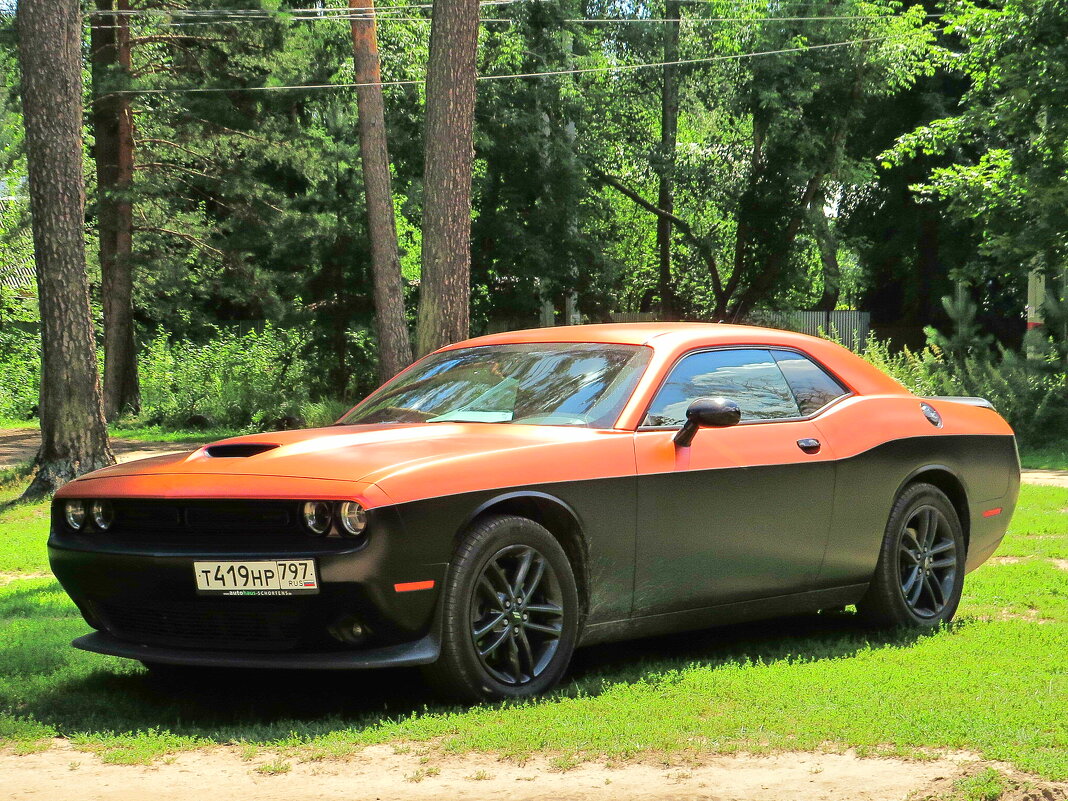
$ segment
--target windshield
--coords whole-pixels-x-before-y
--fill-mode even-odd
[[[581,426],[595,428],[611,428],[650,359],[650,349],[639,346],[563,343],[533,343],[463,348],[430,355],[374,393],[342,419],[338,424],[467,422]]]

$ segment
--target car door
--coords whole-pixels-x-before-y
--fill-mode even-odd
[[[654,615],[804,591],[812,587],[823,557],[828,536],[835,477],[832,449],[820,439],[820,431],[805,417],[770,348],[713,348],[686,354],[672,367],[649,407],[644,423],[635,434],[638,506],[634,616]],[[700,428],[689,447],[682,448],[672,442],[690,402],[699,397],[724,397],[740,404],[743,421],[729,428]]]

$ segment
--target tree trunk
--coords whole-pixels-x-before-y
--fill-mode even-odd
[[[671,21],[665,22],[663,61],[668,62],[663,69],[661,132],[661,155],[662,161],[659,177],[658,207],[669,214],[674,213],[673,194],[673,181],[677,140],[679,97],[677,74],[678,67],[670,63],[678,60],[679,47],[681,0],[667,0],[665,15]],[[657,245],[659,256],[659,287],[661,314],[665,320],[675,319],[677,312],[671,269],[672,253],[672,222],[670,217],[663,215],[657,217]]]
[[[433,9],[426,87],[426,108],[422,268],[417,343],[419,355],[469,336],[471,197],[473,150],[472,139],[479,12],[479,0],[436,0]]]
[[[820,255],[823,278],[823,288],[821,297],[814,308],[821,311],[833,311],[838,304],[841,288],[841,272],[838,260],[838,241],[830,226],[825,212],[826,198],[824,192],[819,192],[810,205],[809,212],[810,227]]]
[[[23,497],[32,498],[47,494],[78,475],[115,462],[107,438],[97,366],[85,268],[84,217],[85,196],[82,169],[82,143],[81,10],[77,0],[21,0],[17,13],[26,153],[42,334],[42,373],[40,407],[42,444],[36,460],[37,474]]]
[[[351,20],[355,76],[356,84],[370,83],[375,85],[356,87],[362,166],[365,188],[376,313],[376,327],[379,349],[379,379],[384,382],[409,365],[412,360],[412,350],[406,321],[402,277],[400,268],[394,212],[383,96],[373,0],[349,0],[349,8],[367,14]]]
[[[134,130],[132,110],[127,96],[113,93],[115,68],[128,75],[131,65],[129,21],[125,14],[94,16],[91,31],[91,69],[96,100],[91,118],[96,144],[94,153],[98,187],[97,211],[102,282],[101,297],[103,310],[105,359],[104,376],[104,409],[107,420],[115,420],[125,411],[138,411],[140,404],[132,298],[132,187],[134,171]],[[116,8],[111,0],[96,0],[97,10],[110,11]],[[117,11],[129,10],[128,0],[117,0]]]

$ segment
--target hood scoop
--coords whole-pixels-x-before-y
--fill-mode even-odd
[[[223,444],[210,446],[205,449],[208,456],[218,458],[245,458],[253,456],[278,448],[278,444],[264,443],[235,443],[233,444]]]

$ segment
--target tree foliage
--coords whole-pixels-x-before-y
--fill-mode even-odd
[[[675,315],[690,319],[742,319],[757,308],[829,308],[856,303],[874,312],[876,323],[949,328],[939,299],[965,278],[977,303],[974,323],[1003,342],[1020,342],[1025,274],[1035,267],[1054,274],[1065,262],[1068,0],[995,0],[989,4],[839,0],[762,3],[581,0],[541,0],[485,6],[479,35],[478,72],[488,78],[477,84],[471,249],[471,332],[536,323],[546,301],[560,312],[570,298],[589,320],[659,308],[664,300],[657,245],[661,179],[669,175],[673,194],[670,287]],[[237,337],[266,325],[298,332],[308,397],[354,398],[375,383],[374,300],[354,90],[326,86],[354,82],[351,34],[343,0],[330,0],[316,13],[297,0],[187,0],[179,6],[132,0],[132,70],[106,75],[98,90],[127,92],[135,114],[136,171],[131,196],[134,209],[135,316],[143,343],[157,334],[200,345],[228,329]],[[425,78],[430,27],[428,11],[380,6],[379,31],[393,197],[407,308],[414,311],[422,285]],[[662,100],[667,9],[679,9],[678,128],[674,153],[664,152]],[[21,186],[20,120],[11,103],[0,108],[0,162],[5,187]],[[0,47],[0,78],[11,95],[18,80],[7,49]],[[91,181],[87,231],[96,236],[99,196]],[[90,263],[94,297],[99,305],[98,265]],[[22,224],[5,214],[0,237]]]

